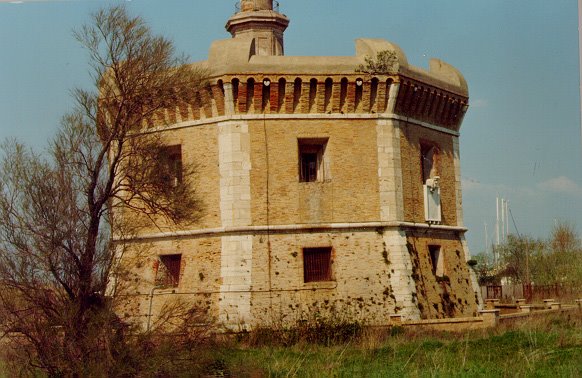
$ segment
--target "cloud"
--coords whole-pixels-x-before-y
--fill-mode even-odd
[[[495,183],[483,183],[475,179],[466,177],[462,177],[461,182],[463,192],[468,192],[491,195],[498,196],[512,195],[517,196],[536,196],[540,192],[528,186],[510,186],[505,184]]]
[[[483,183],[475,179],[466,177],[462,177],[462,188],[464,192],[469,192],[485,194],[507,195],[532,196],[542,196],[549,193],[578,197],[582,197],[582,186],[566,176],[560,176],[529,186],[514,186],[498,183]]]
[[[565,194],[582,197],[582,186],[565,176],[561,176],[556,178],[555,178],[542,182],[538,184],[538,188],[543,190],[552,192]]]

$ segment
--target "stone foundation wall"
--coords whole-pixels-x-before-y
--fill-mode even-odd
[[[149,315],[154,322],[158,317],[165,306],[182,302],[198,308],[203,313],[207,314],[210,319],[217,319],[219,312],[219,295],[222,281],[221,276],[221,238],[192,238],[188,239],[167,240],[139,243],[132,243],[121,258],[120,264],[123,269],[117,279],[117,313],[124,319],[134,321],[141,324],[145,327]],[[159,255],[182,254],[179,285],[177,287],[155,288],[156,282],[156,273],[159,268]],[[151,311],[148,309],[152,301]]]
[[[470,268],[466,262],[466,257],[462,241],[455,233],[434,231],[407,231],[407,247],[413,264],[412,277],[415,283],[419,309],[423,319],[429,319],[451,317],[476,316],[479,305],[479,293],[474,289]],[[444,273],[443,277],[437,277],[434,272],[429,251],[429,245],[438,245],[441,249],[441,255],[444,260]]]
[[[281,322],[292,323],[300,319],[304,319],[318,313],[322,316],[344,317],[348,319],[358,320],[368,324],[386,324],[395,310],[395,299],[391,284],[391,276],[394,272],[394,266],[390,261],[380,232],[355,230],[351,232],[284,234],[265,234],[254,236],[253,247],[253,258],[255,265],[253,276],[252,312],[255,322],[265,324]],[[304,247],[332,247],[332,281],[325,281],[304,283],[303,251]]]

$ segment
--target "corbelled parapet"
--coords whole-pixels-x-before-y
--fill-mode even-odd
[[[170,123],[232,115],[263,114],[394,114],[458,131],[468,106],[468,89],[464,77],[457,69],[439,59],[430,59],[428,71],[409,65],[406,56],[396,44],[380,39],[356,39],[356,55],[349,57],[315,57],[267,56],[253,55],[253,38],[240,37],[227,40],[216,41],[211,47],[208,61],[201,63],[211,68],[211,78],[209,87],[187,99],[181,99],[175,111],[169,110],[159,113],[158,120],[151,120],[150,125],[159,124],[162,119]],[[395,59],[392,72],[375,74],[356,71],[359,66],[366,63],[366,57],[375,57],[382,51],[388,51]]]

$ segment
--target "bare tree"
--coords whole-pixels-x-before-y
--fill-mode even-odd
[[[551,232],[550,239],[550,244],[553,252],[576,252],[580,251],[581,247],[581,243],[573,225],[570,223],[562,221],[555,224]]]
[[[195,221],[201,207],[192,185],[192,167],[180,167],[180,181],[168,186],[169,168],[164,163],[164,140],[151,129],[152,124],[164,124],[163,109],[175,107],[177,101],[187,99],[204,83],[204,72],[185,64],[184,58],[175,55],[172,43],[164,38],[155,36],[141,18],[131,18],[121,6],[94,13],[91,23],[74,32],[76,39],[88,50],[93,86],[92,90],[74,89],[75,111],[64,117],[60,130],[45,153],[38,154],[15,142],[5,143],[0,168],[0,324],[5,335],[11,335],[32,366],[42,369],[52,376],[86,375],[92,365],[111,366],[122,351],[114,342],[122,337],[123,326],[117,321],[105,293],[113,262],[112,236],[127,232],[127,222],[114,222],[113,214],[140,213],[164,225]]]

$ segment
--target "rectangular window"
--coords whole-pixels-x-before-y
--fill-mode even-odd
[[[437,277],[441,277],[445,275],[444,270],[444,259],[442,255],[441,247],[436,245],[429,245],[428,248],[430,256],[432,266],[432,270],[433,274]]]
[[[158,270],[156,276],[156,286],[165,287],[178,287],[180,278],[181,264],[181,254],[175,254],[171,255],[159,255],[159,263]]]
[[[430,223],[441,223],[441,217],[440,184],[440,178],[438,175],[438,147],[435,143],[421,141],[420,146],[421,158],[421,171],[424,202],[425,216],[425,220]]]
[[[331,247],[325,247],[321,248],[303,248],[304,283],[312,282],[327,281],[332,281],[331,272]]]
[[[423,184],[427,184],[427,180],[432,179],[438,176],[436,163],[437,153],[438,149],[436,145],[427,143],[420,143],[421,157],[422,181]]]
[[[327,141],[327,139],[298,139],[299,155],[299,176],[300,182],[311,182],[324,181],[325,175],[325,152]]]
[[[182,162],[181,145],[163,147],[158,154],[159,172],[161,180],[165,187],[170,188],[176,188],[182,181]]]

